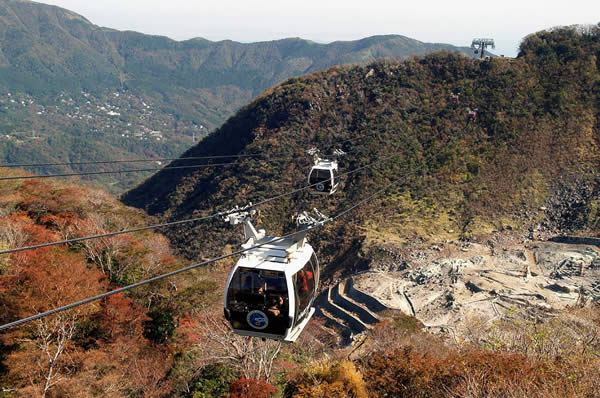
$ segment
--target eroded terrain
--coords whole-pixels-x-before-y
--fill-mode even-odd
[[[356,288],[373,296],[389,307],[414,316],[434,332],[438,331],[447,332],[456,339],[460,339],[469,320],[475,318],[490,322],[508,315],[533,319],[550,316],[570,307],[581,306],[600,300],[600,249],[593,245],[546,242],[530,242],[526,244],[503,245],[499,250],[477,244],[463,245],[455,250],[439,249],[437,256],[418,256],[414,264],[405,264],[393,270],[388,269],[372,270],[352,277]]]

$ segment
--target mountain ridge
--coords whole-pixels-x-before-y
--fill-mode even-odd
[[[405,57],[443,49],[459,51],[466,55],[473,56],[466,48],[425,43],[397,35],[382,35],[355,41],[341,41],[325,44],[294,38],[254,43],[244,43],[227,40],[216,42],[198,38],[180,41],[161,36],[97,26],[79,14],[57,7],[26,1],[3,0],[0,5],[0,111],[4,116],[0,125],[0,162],[26,163],[41,156],[44,163],[70,161],[65,152],[80,158],[92,153],[90,160],[104,160],[94,153],[116,152],[131,158],[164,156],[171,157],[178,155],[193,143],[193,139],[219,126],[232,114],[266,89],[289,78],[346,63],[367,63],[381,57]],[[88,100],[100,108],[108,104],[119,108],[112,111],[121,114],[111,118],[90,112],[81,113]],[[162,131],[161,142],[153,141],[144,136],[134,143],[131,136],[150,131]],[[117,177],[99,179],[107,187],[119,182],[121,189],[135,179],[130,176],[125,180]],[[42,138],[35,143],[15,136],[15,132],[33,131]],[[30,171],[40,173],[73,172],[79,169],[44,168]],[[142,114],[137,102],[150,103],[152,114]],[[77,137],[84,137],[88,153],[84,153],[74,142]],[[59,151],[50,141],[55,137],[61,137],[65,151]],[[115,93],[122,98],[136,97],[135,101],[113,103]],[[70,109],[61,101],[73,98],[73,105]],[[16,145],[14,140],[25,141]],[[96,99],[85,98],[89,94]]]

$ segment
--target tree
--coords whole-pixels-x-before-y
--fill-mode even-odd
[[[165,311],[157,310],[147,313],[150,319],[144,322],[144,336],[156,343],[165,344],[171,336],[172,337],[175,331],[175,326],[173,318],[171,314]]]
[[[36,344],[44,355],[36,361],[44,380],[41,396],[44,398],[50,389],[62,380],[62,373],[68,374],[68,362],[62,355],[74,336],[80,316],[79,311],[72,311],[69,313],[64,313],[50,319],[43,319],[36,321],[36,325],[35,336],[37,341]]]
[[[229,389],[230,384],[237,379],[235,372],[231,367],[222,363],[214,363],[202,367],[192,382],[186,396],[192,398],[203,398],[220,397],[224,395]]]
[[[205,312],[190,320],[184,321],[184,331],[192,341],[198,355],[198,364],[207,364],[217,361],[225,363],[230,366],[246,379],[269,380],[273,374],[273,364],[281,349],[282,342],[270,340],[261,341],[260,339],[236,335],[222,317],[213,313]]]
[[[45,311],[99,293],[101,289],[102,275],[95,270],[89,269],[81,258],[65,252],[65,248],[44,248],[26,252],[20,256],[22,274],[15,287],[8,295],[19,295],[13,298],[11,306],[16,316],[21,317]],[[44,397],[71,372],[72,365],[69,353],[75,349],[73,341],[79,325],[88,315],[95,311],[95,307],[89,305],[37,320],[34,327],[25,327],[8,332],[6,338],[16,341],[20,341],[25,345],[37,349],[18,350],[8,355],[8,360],[16,365],[9,370],[13,377],[25,379]],[[36,232],[34,227],[30,232]]]
[[[321,397],[340,398],[367,398],[366,386],[361,374],[356,368],[352,362],[346,361],[337,362],[327,361],[322,361],[309,366],[298,380],[293,381],[287,388],[295,391],[291,394],[295,398],[317,398]]]
[[[116,258],[126,246],[128,242],[125,236],[110,236],[101,238],[85,240],[78,243],[82,248],[85,255],[88,260],[96,264],[101,270],[105,274],[112,280],[118,281],[122,275],[126,270],[117,263]],[[73,228],[77,231],[77,236],[82,236],[97,235],[109,232],[103,228],[97,217],[93,217],[85,220],[81,220],[75,223]]]
[[[240,379],[231,383],[229,390],[230,398],[269,398],[274,396],[276,392],[276,388],[266,382],[261,380],[245,379]]]

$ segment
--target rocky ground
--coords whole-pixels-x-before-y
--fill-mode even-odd
[[[534,318],[549,316],[569,307],[582,306],[595,301],[600,301],[600,250],[595,240],[571,239],[571,243],[582,241],[588,244],[529,241],[525,243],[505,242],[493,246],[471,243],[449,244],[442,248],[434,247],[428,251],[413,253],[409,259],[377,267],[353,277],[355,287],[375,297],[387,306],[415,316],[434,332],[446,332],[455,339],[460,340],[469,319],[477,318],[491,322],[506,315]]]

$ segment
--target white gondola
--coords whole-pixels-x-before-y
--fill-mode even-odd
[[[311,188],[311,193],[329,195],[335,193],[339,186],[338,169],[338,164],[337,160],[321,159],[318,155],[318,151],[314,148],[306,151],[314,157],[314,164],[310,171],[308,178],[308,183]],[[345,153],[341,151],[336,151],[333,156],[340,156]]]
[[[319,265],[313,249],[306,241],[306,231],[301,231],[291,237],[283,239],[254,248],[244,253],[232,270],[227,282],[224,300],[224,314],[235,333],[242,335],[281,340],[292,342],[296,340],[314,313],[313,301],[315,300],[319,283]],[[248,213],[234,213],[225,219],[232,224],[243,223],[246,242],[241,247],[248,248],[275,240],[278,237],[266,236],[264,229],[257,232],[248,218]]]

